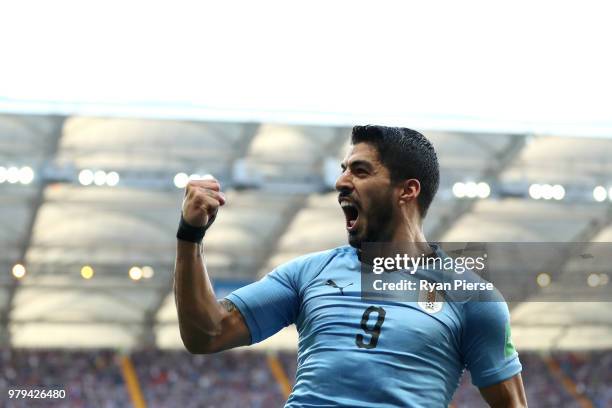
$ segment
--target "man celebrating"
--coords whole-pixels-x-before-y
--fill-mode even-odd
[[[303,256],[278,267],[261,280],[237,290],[221,301],[216,300],[203,259],[202,237],[226,199],[217,181],[192,181],[187,185],[179,229],[175,270],[175,292],[181,336],[186,347],[191,353],[212,353],[261,341],[288,325],[296,324],[299,333],[298,362],[295,385],[286,407],[346,406],[351,407],[444,407],[449,404],[466,366],[486,401],[493,407],[526,407],[519,358],[509,339],[509,313],[505,302],[451,302],[435,313],[426,311],[414,302],[361,300],[360,255],[362,244],[368,242],[385,242],[403,246],[406,253],[416,256],[432,252],[423,234],[422,223],[439,185],[439,167],[434,147],[421,133],[409,129],[378,126],[355,126],[352,131],[351,148],[341,164],[342,172],[335,185],[345,217],[349,245]],[[446,256],[435,247],[432,256]]]

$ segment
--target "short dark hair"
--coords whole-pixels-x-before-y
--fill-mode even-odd
[[[380,161],[389,170],[392,183],[412,178],[418,179],[421,185],[421,190],[417,200],[421,217],[425,217],[439,186],[439,166],[436,152],[431,142],[423,135],[417,131],[408,128],[398,127],[390,127],[375,125],[368,125],[364,126],[354,126],[352,130],[351,143],[354,145],[358,143],[368,143],[375,147],[378,152]]]

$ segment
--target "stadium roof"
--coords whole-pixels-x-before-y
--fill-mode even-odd
[[[39,6],[34,14],[30,2],[13,2],[2,9],[3,23],[0,27],[0,38],[11,39],[3,44],[3,73],[0,77],[0,112],[157,118],[346,126],[356,123],[385,123],[434,130],[479,131],[610,137],[612,133],[609,100],[612,89],[612,58],[608,51],[612,29],[608,2],[564,2],[516,0],[496,8],[487,0],[469,0],[441,5],[432,2],[398,1],[369,2],[313,0],[295,7],[278,0],[228,2],[182,1],[180,7],[140,0],[123,3],[95,0],[84,3],[62,0]]]
[[[207,261],[220,295],[240,284],[253,281],[281,263],[298,255],[345,244],[344,221],[331,185],[347,146],[349,129],[344,127],[54,116],[2,115],[0,119],[0,208],[0,264],[4,272],[0,275],[0,338],[17,347],[135,347],[154,344],[170,348],[181,347],[171,286],[177,224],[183,192],[173,184],[184,182],[177,174],[211,174],[220,179],[227,193],[227,203],[207,237]],[[433,241],[608,242],[612,236],[610,200],[594,201],[593,190],[598,184],[609,188],[612,151],[612,140],[560,138],[550,135],[506,134],[424,131],[438,149],[442,175],[440,190],[425,223],[425,235]],[[601,303],[549,302],[544,294],[536,293],[530,302],[513,305],[513,333],[518,347],[543,349],[612,347],[612,316]],[[560,200],[534,200],[526,193],[534,182],[564,185],[564,197]],[[486,182],[490,191],[484,199],[458,199],[457,183]],[[288,329],[268,343],[271,347],[296,347],[295,332]],[[23,263],[28,273],[19,280],[10,275],[15,263]],[[90,266],[94,273],[91,279],[82,278],[83,266]],[[34,171],[34,180],[28,182],[27,166]],[[559,271],[569,271],[570,264],[560,263]],[[597,290],[611,290],[603,282]]]

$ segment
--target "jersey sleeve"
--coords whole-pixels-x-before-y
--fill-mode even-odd
[[[521,372],[522,368],[516,351],[512,343],[510,325],[510,316],[508,308],[504,301],[478,301],[466,303],[465,318],[466,326],[463,332],[461,345],[464,361],[471,374],[473,384],[480,388],[496,384],[506,380]]]
[[[283,328],[295,322],[299,309],[299,290],[297,277],[300,272],[301,263],[298,259],[277,268],[258,281],[241,288],[229,294],[226,298],[235,304],[243,316],[251,336],[251,344],[259,342],[271,336]]]

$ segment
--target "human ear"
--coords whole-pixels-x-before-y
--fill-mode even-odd
[[[400,187],[401,189],[399,197],[399,204],[402,205],[406,204],[412,201],[417,198],[420,193],[421,186],[419,180],[415,179],[408,179],[401,182]]]

